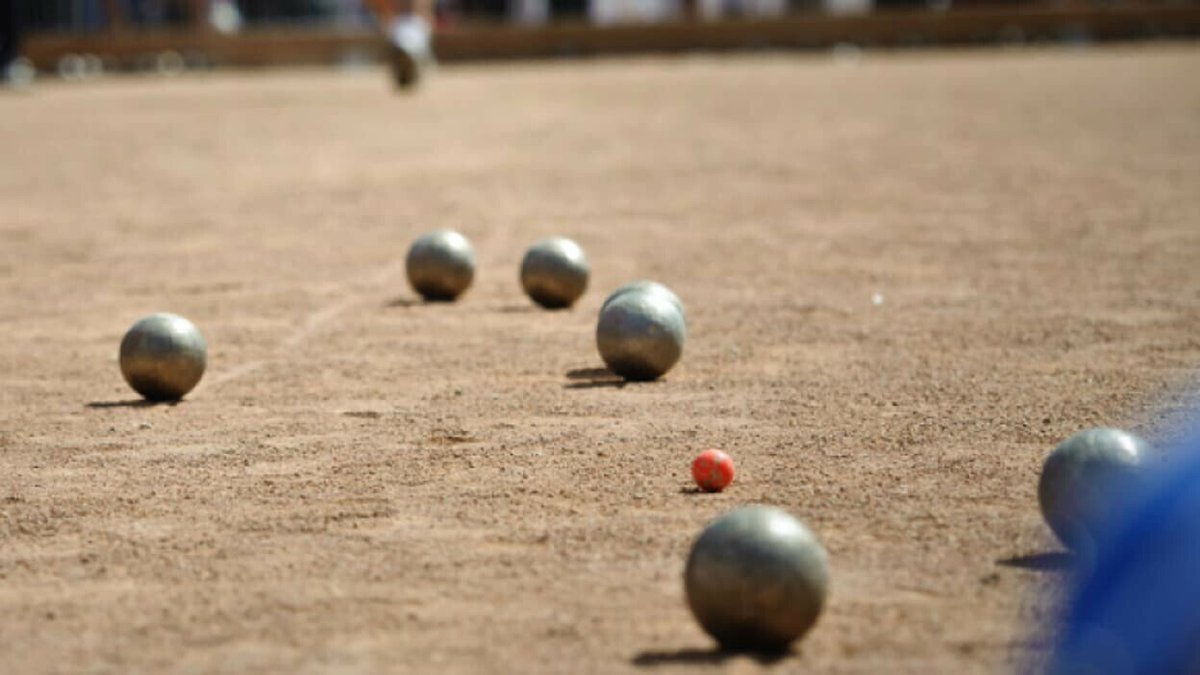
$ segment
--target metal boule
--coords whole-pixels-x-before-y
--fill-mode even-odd
[[[468,289],[474,279],[475,267],[475,254],[469,240],[460,233],[449,230],[437,230],[423,235],[415,240],[408,252],[406,260],[407,277],[414,290],[428,301],[452,301]]]
[[[1075,434],[1056,447],[1046,459],[1042,468],[1038,488],[1039,505],[1047,523],[1062,543],[1076,552],[1092,552],[1098,535],[1109,525],[1123,496],[1127,495],[1150,448],[1145,440],[1129,432],[1113,428],[1093,428]]]
[[[590,271],[590,265],[582,248],[574,241],[561,237],[553,237],[537,242],[528,249],[523,258],[520,270],[520,282],[525,292],[535,302],[544,308],[553,309],[569,307],[579,299],[587,288]]]
[[[153,401],[178,400],[192,390],[200,380],[205,370],[207,361],[207,345],[202,335],[192,322],[178,315],[167,313],[158,313],[140,319],[125,334],[120,345],[119,361],[122,374],[130,386],[147,399]]]
[[[686,321],[677,306],[661,293],[635,292],[625,293],[609,302],[600,313],[596,333],[597,347],[603,360],[611,371],[629,380],[654,380],[669,371],[681,357],[686,336]]]
[[[684,573],[685,590],[690,609],[702,627],[726,649],[743,651],[782,652],[810,630],[822,612],[828,592],[829,578],[827,554],[817,538],[801,521],[781,509],[764,506],[747,506],[730,511],[707,526],[692,547]]]

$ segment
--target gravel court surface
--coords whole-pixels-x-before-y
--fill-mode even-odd
[[[1199,49],[1182,46],[867,54],[859,62],[789,54],[444,67],[417,96],[392,95],[381,72],[294,71],[45,84],[0,98],[0,245],[0,416],[0,661],[21,672],[604,672],[623,671],[996,672],[1038,652],[1047,603],[1038,590],[1062,574],[1034,498],[1039,462],[1059,440],[1088,425],[1120,424],[1154,437],[1167,432],[1200,359]],[[778,504],[806,520],[829,548],[833,583],[828,611],[792,657],[770,663],[716,654],[685,608],[681,575],[690,540],[719,512],[747,502]],[[667,282],[687,303],[690,336],[682,362],[659,383],[620,386],[603,373],[594,345],[595,314],[607,291],[635,277]],[[209,340],[209,373],[178,406],[141,406],[120,378],[115,355],[121,335],[139,316],[164,309],[192,318]],[[467,234],[480,258],[476,285],[455,305],[422,305],[404,283],[403,255],[415,235],[444,226]],[[592,258],[592,287],[573,311],[543,312],[521,295],[516,273],[525,246],[554,233],[576,238]],[[738,464],[738,480],[723,494],[692,492],[688,464],[705,447],[724,448]]]

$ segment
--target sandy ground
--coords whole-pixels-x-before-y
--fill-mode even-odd
[[[12,672],[600,672],[753,671],[964,673],[1002,671],[1038,654],[1045,603],[1032,591],[1063,572],[1033,496],[1041,459],[1063,436],[1101,422],[1162,434],[1200,357],[1200,48],[1168,46],[1085,50],[871,54],[854,66],[811,55],[584,62],[447,68],[416,97],[394,96],[381,73],[293,72],[45,84],[26,94],[0,96],[0,556],[0,669]],[[711,517],[742,503],[779,504],[807,521],[829,548],[834,584],[826,614],[792,656],[774,663],[716,653],[685,608],[680,575],[691,540]],[[688,304],[691,337],[681,364],[659,383],[617,386],[601,373],[592,331],[606,291],[639,276],[668,282]],[[121,335],[139,316],[161,309],[192,317],[210,341],[210,372],[182,405],[142,406],[122,381],[114,358]],[[476,286],[456,305],[422,305],[404,283],[403,256],[412,237],[441,226],[466,232],[480,255]],[[574,311],[535,311],[515,281],[524,247],[551,233],[576,237],[593,260],[592,287]],[[737,483],[720,496],[689,491],[689,459],[706,446],[724,447],[740,463]]]

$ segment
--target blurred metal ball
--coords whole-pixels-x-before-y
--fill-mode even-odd
[[[1076,434],[1059,445],[1044,461],[1038,487],[1038,499],[1045,520],[1063,544],[1078,552],[1091,551],[1096,543],[1096,537],[1114,516],[1120,500],[1131,489],[1139,467],[1149,450],[1149,445],[1141,438],[1123,430],[1111,428],[1094,428]]]
[[[520,280],[524,290],[534,302],[548,309],[566,308],[572,305],[586,291],[590,272],[590,265],[582,248],[575,241],[560,237],[552,237],[538,242],[528,249],[521,263]]]
[[[127,332],[121,341],[119,361],[122,374],[131,387],[147,399],[153,401],[178,400],[192,390],[200,380],[206,368],[206,342],[194,324],[181,316],[168,313],[158,313],[140,319]]]
[[[406,261],[407,278],[414,289],[428,301],[452,301],[468,289],[474,279],[475,265],[475,254],[469,240],[457,231],[439,230],[422,235],[410,247]]]
[[[613,372],[629,380],[654,380],[669,371],[681,357],[686,336],[686,321],[677,306],[661,293],[628,292],[611,301],[601,310],[596,331],[597,347],[604,362]]]
[[[617,298],[629,292],[646,292],[660,294],[669,299],[677,308],[686,321],[686,312],[680,297],[664,284],[650,280],[637,280],[625,284],[619,287],[608,296],[601,307],[601,311]]]
[[[763,506],[749,506],[736,509],[720,517],[707,527],[693,545],[684,574],[685,590],[692,613],[704,629],[726,649],[773,652],[784,651],[814,625],[822,611],[828,591],[829,577],[826,552],[814,534],[799,520],[778,508]]]

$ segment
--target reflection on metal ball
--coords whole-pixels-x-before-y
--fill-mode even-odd
[[[1062,442],[1044,461],[1038,487],[1038,499],[1045,520],[1063,544],[1078,552],[1092,552],[1097,534],[1103,531],[1122,498],[1131,490],[1140,465],[1149,451],[1149,445],[1137,435],[1115,428],[1093,428],[1079,433]]]
[[[194,324],[181,316],[168,313],[159,313],[142,318],[128,330],[121,342],[119,360],[122,374],[131,387],[147,399],[153,401],[178,400],[192,390],[200,380],[206,368],[206,342]]]
[[[669,371],[681,357],[686,336],[686,323],[681,312],[664,294],[643,292],[628,292],[612,300],[601,310],[596,331],[597,347],[604,362],[613,372],[629,380],[654,380]]]
[[[619,287],[608,296],[601,307],[601,311],[610,303],[617,298],[629,292],[644,292],[660,294],[669,299],[677,308],[686,321],[686,313],[682,301],[670,288],[663,284],[652,280],[637,280],[625,284]]]
[[[567,238],[553,237],[538,242],[528,249],[521,263],[520,280],[523,288],[530,298],[543,307],[553,309],[570,307],[587,289],[590,266],[583,250],[577,243]]]
[[[684,574],[685,590],[690,608],[701,626],[726,649],[771,652],[784,651],[814,625],[822,611],[828,591],[828,571],[827,554],[815,535],[799,520],[776,507],[748,506],[736,509],[720,517],[707,527],[693,545]]]
[[[475,265],[475,254],[469,240],[460,233],[448,230],[438,230],[421,236],[410,247],[406,260],[407,277],[414,290],[428,301],[452,301],[466,291],[474,279]]]

